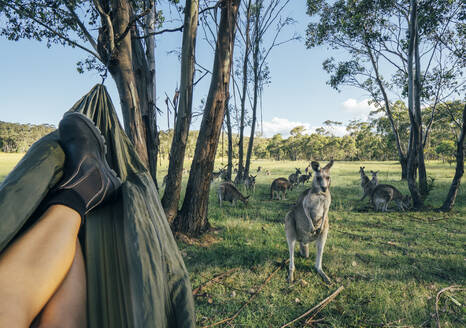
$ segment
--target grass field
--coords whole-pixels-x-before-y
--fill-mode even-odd
[[[320,302],[339,287],[344,285],[344,290],[315,317],[314,327],[436,327],[435,310],[436,295],[444,287],[459,285],[464,290],[448,291],[439,296],[439,314],[442,327],[464,327],[466,323],[466,293],[464,289],[466,277],[465,227],[466,207],[466,192],[464,186],[459,192],[454,210],[446,215],[432,210],[441,205],[453,176],[454,168],[439,162],[427,163],[428,175],[435,177],[435,187],[425,203],[432,209],[421,212],[402,213],[395,211],[387,213],[375,213],[359,200],[362,195],[358,172],[359,166],[365,165],[367,170],[380,170],[379,182],[393,184],[406,194],[408,186],[400,180],[400,169],[396,162],[336,162],[332,170],[332,203],[330,213],[330,231],[323,259],[323,268],[333,281],[332,285],[325,284],[313,269],[315,252],[312,244],[309,260],[296,256],[296,283],[289,285],[286,280],[287,268],[278,265],[288,258],[283,220],[285,214],[305,187],[301,186],[288,194],[287,200],[271,202],[269,185],[278,176],[287,177],[297,167],[303,168],[308,164],[304,162],[255,161],[253,169],[259,165],[272,171],[270,176],[259,174],[255,193],[246,207],[241,203],[235,207],[226,202],[220,209],[216,196],[217,181],[211,186],[209,220],[214,229],[199,239],[181,238],[179,245],[189,271],[193,288],[203,286],[195,297],[198,326],[204,326],[232,316],[253,296],[251,301],[231,323],[219,326],[246,327],[278,327],[300,315]],[[0,153],[0,181],[20,157]],[[160,180],[166,173],[166,163],[161,163]],[[301,320],[292,327],[303,327],[305,321]],[[277,272],[263,285],[267,278],[278,268]],[[212,282],[211,278],[223,273],[221,277]]]

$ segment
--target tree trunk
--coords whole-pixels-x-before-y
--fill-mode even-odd
[[[198,19],[199,4],[198,0],[186,0],[183,34],[183,44],[182,48],[180,93],[179,106],[170,153],[170,158],[165,191],[162,200],[162,205],[164,209],[168,222],[171,223],[177,214],[181,188],[184,157],[189,134],[189,129],[191,121],[192,113],[193,84],[195,64],[195,49]]]
[[[230,112],[229,103],[229,99],[226,100],[225,110],[227,131],[228,141],[228,154],[227,175],[227,181],[231,181],[232,177],[233,163],[233,145],[232,130]]]
[[[419,39],[418,22],[417,15],[416,13],[415,26],[415,43],[414,47],[415,69],[414,83],[415,87],[414,92],[414,99],[416,126],[418,130],[415,145],[417,148],[417,156],[418,164],[417,162],[419,177],[419,191],[422,197],[424,198],[428,195],[427,178],[424,155],[423,136],[422,124],[421,105],[420,96],[421,98],[421,83],[420,79],[421,69],[419,49]]]
[[[118,50],[113,56],[109,64],[109,70],[116,83],[119,94],[125,129],[126,133],[134,145],[135,149],[143,163],[148,167],[149,166],[146,142],[146,131],[142,120],[140,100],[139,98],[135,74],[133,70],[133,64],[132,60],[133,52],[131,41],[131,33],[128,33],[123,39],[119,41]],[[115,35],[122,35],[130,20],[131,8],[127,1],[117,1],[112,19]]]
[[[261,40],[261,36],[259,34],[259,24],[261,5],[257,5],[256,1],[254,28],[253,62],[254,86],[253,97],[253,106],[252,110],[253,114],[251,127],[251,131],[249,140],[247,152],[245,169],[243,178],[249,177],[249,173],[254,141],[255,131],[257,116],[258,91],[259,87],[259,56]]]
[[[150,133],[148,134],[149,138],[149,142],[147,142],[150,172],[157,189],[158,189],[157,176],[157,165],[159,146],[159,140],[157,128],[156,91],[156,83],[155,76],[156,78],[155,65],[155,35],[152,35],[146,38],[146,57],[148,64],[148,85],[146,85],[148,97],[148,105],[146,115],[143,109],[143,121],[145,122],[146,128]],[[155,31],[156,17],[156,6],[154,1],[152,10],[146,17],[146,27],[145,32],[148,36]],[[147,6],[151,5],[152,0],[146,0]]]
[[[225,102],[228,98],[230,77],[236,21],[240,0],[226,0],[222,2],[221,17],[218,32],[212,77],[208,95],[192,164],[184,201],[181,209],[174,221],[175,230],[194,236],[201,234],[210,227],[207,216],[211,177],[225,109]]]
[[[142,120],[146,134],[145,138],[148,156],[148,167],[153,180],[158,188],[156,177],[157,169],[157,160],[158,146],[157,129],[155,119],[155,59],[154,50],[155,46],[154,41],[146,40],[146,51],[145,51],[136,29],[132,29],[131,35],[132,55],[132,61],[133,71],[135,75],[136,88],[138,93],[140,104]],[[155,21],[147,23],[155,24]],[[148,32],[153,29],[147,29]]]
[[[240,124],[239,137],[238,164],[238,170],[237,175],[235,179],[238,183],[242,183],[245,176],[243,173],[244,169],[244,146],[243,148],[244,141],[244,137],[245,119],[246,109],[245,107],[247,95],[248,75],[248,65],[250,42],[250,35],[251,7],[251,0],[249,0],[246,10],[246,23],[244,35],[245,41],[245,51],[243,61],[243,79],[241,99],[241,109]]]
[[[457,142],[456,161],[456,168],[454,177],[447,196],[440,210],[446,212],[450,211],[453,207],[455,203],[457,193],[460,185],[461,179],[464,173],[464,149],[465,151],[464,143],[466,135],[466,104],[463,110],[463,123],[460,136]]]
[[[408,54],[408,102],[409,116],[411,125],[410,134],[410,140],[408,152],[407,167],[407,175],[408,185],[413,201],[414,208],[419,209],[423,206],[423,201],[418,188],[416,179],[417,159],[417,153],[419,148],[416,143],[420,140],[418,121],[416,117],[415,101],[414,99],[416,92],[415,90],[416,86],[414,79],[414,67],[413,62],[415,49],[416,37],[417,3],[416,0],[410,0],[410,8],[409,33]]]

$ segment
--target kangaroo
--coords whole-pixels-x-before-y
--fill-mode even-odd
[[[300,169],[298,168],[296,168],[296,172],[290,175],[289,174],[289,179],[288,179],[291,184],[293,185],[297,185],[298,183],[298,178],[301,173]]]
[[[258,166],[257,171],[258,174],[262,169],[262,167],[260,166]]]
[[[270,171],[269,170],[265,170],[265,175],[268,175],[266,176],[270,175]]]
[[[219,185],[217,192],[219,200],[219,204],[221,208],[222,206],[222,201],[230,201],[235,207],[237,199],[238,200],[242,201],[246,206],[248,204],[248,200],[250,196],[243,196],[239,190],[230,182],[224,182]]]
[[[411,203],[411,199],[409,195],[403,196],[399,190],[392,185],[384,184],[378,184],[374,189],[371,195],[371,200],[374,206],[374,211],[379,211],[386,212],[390,201],[394,200],[397,204],[400,210],[403,211],[408,209]]]
[[[360,167],[361,185],[362,188],[364,193],[360,201],[364,200],[367,196],[370,196],[376,185],[374,185],[365,173],[364,171],[365,167]],[[376,179],[377,183],[379,182]]]
[[[271,185],[271,200],[275,199],[275,194],[277,195],[277,199],[281,201],[280,193],[282,193],[284,201],[285,199],[286,201],[286,194],[287,190],[292,190],[292,184],[285,178],[281,177],[274,180]]]
[[[329,188],[331,183],[330,170],[334,162],[333,159],[326,166],[321,169],[319,162],[312,162],[311,165],[315,173],[311,188],[302,192],[296,203],[289,212],[285,215],[285,231],[290,255],[289,272],[288,279],[290,283],[294,281],[294,273],[295,269],[294,262],[294,250],[296,241],[300,242],[300,251],[301,255],[307,258],[309,255],[308,243],[312,241],[316,240],[316,259],[315,268],[325,282],[330,283],[329,278],[322,269],[322,258],[329,228],[328,213],[331,201],[331,196]]]
[[[249,177],[244,180],[245,185],[246,189],[253,192],[254,194],[255,190],[255,186],[256,180],[257,175],[255,176],[250,175]]]
[[[221,177],[223,174],[225,170],[222,167],[218,172],[214,172],[213,170],[211,177],[211,181],[215,181],[216,179]]]
[[[379,185],[378,184],[378,175],[379,171],[371,171],[373,170],[370,171],[372,175],[371,183],[375,186]]]
[[[304,185],[307,181],[309,181],[312,176],[312,172],[310,172],[299,176],[298,184],[301,183]]]

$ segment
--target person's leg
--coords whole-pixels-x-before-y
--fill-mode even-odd
[[[49,207],[36,224],[11,244],[0,256],[0,327],[29,327],[31,323],[61,284],[72,264],[75,254],[77,237],[82,217],[74,209],[61,205],[54,205]]]
[[[78,239],[74,259],[70,269],[63,282],[42,311],[38,318],[36,318],[37,324],[33,327],[42,328],[83,328],[87,327],[86,287],[86,282],[85,263],[80,244]]]

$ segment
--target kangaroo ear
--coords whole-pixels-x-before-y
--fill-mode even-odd
[[[376,173],[372,170],[369,171],[373,174]]]
[[[325,171],[331,170],[330,169],[333,165],[334,162],[333,157],[328,164],[322,169]]]
[[[311,164],[313,170],[317,172],[318,171],[320,170],[320,164],[318,162],[312,161]]]

